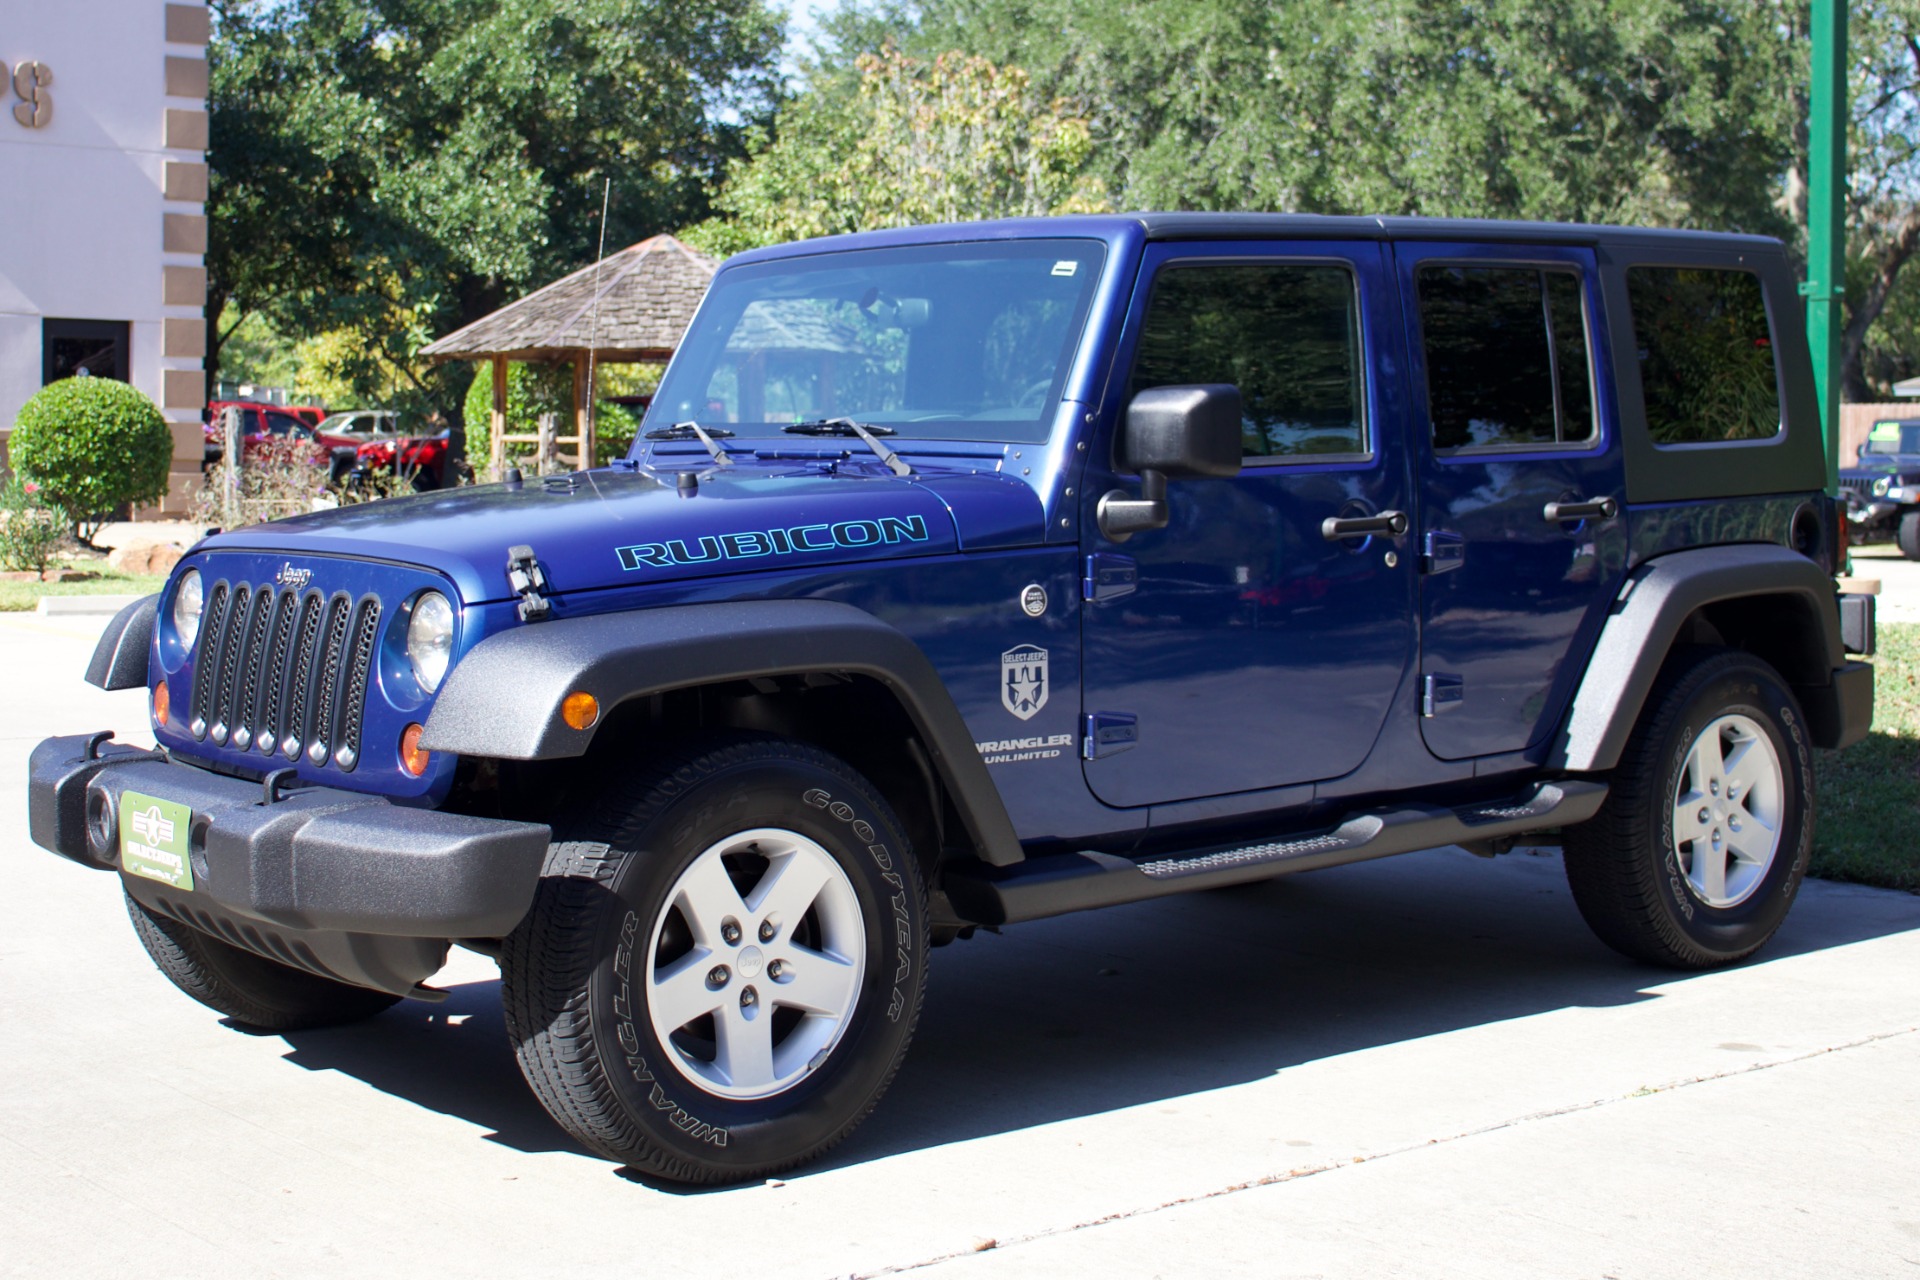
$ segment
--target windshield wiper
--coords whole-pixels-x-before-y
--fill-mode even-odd
[[[708,430],[689,420],[645,432],[644,439],[658,441],[698,439],[719,466],[726,467],[734,465],[722,446],[717,443],[717,438],[730,438],[736,434],[732,431],[718,427]]]
[[[869,446],[894,475],[903,477],[912,475],[912,468],[878,438],[880,434],[895,435],[895,429],[883,426],[862,424],[849,418],[836,418],[795,423],[782,428],[786,433],[820,436],[856,436]]]

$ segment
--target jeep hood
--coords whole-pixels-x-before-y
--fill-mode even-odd
[[[701,470],[693,487],[680,487],[680,473],[606,469],[504,485],[465,487],[311,513],[214,537],[195,550],[212,554],[227,549],[378,559],[422,565],[448,575],[467,604],[510,598],[506,572],[508,547],[530,546],[547,574],[551,595],[727,574],[930,555],[1037,543],[1044,535],[1044,513],[1038,497],[1025,483],[999,474],[970,471],[934,472],[899,479],[878,468],[776,468],[744,463],[729,468]]]

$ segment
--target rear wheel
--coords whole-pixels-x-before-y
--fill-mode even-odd
[[[597,818],[552,847],[533,909],[503,947],[505,1020],[524,1074],[554,1119],[584,1144],[630,1166],[684,1183],[736,1180],[786,1169],[835,1145],[872,1109],[898,1069],[915,1025],[923,992],[928,938],[924,888],[913,857],[884,801],[846,763],[811,747],[779,740],[735,738],[706,746],[617,785]]]
[[[262,1030],[282,1032],[344,1024],[369,1018],[397,1003],[400,997],[338,982],[286,966],[207,935],[150,910],[129,895],[125,901],[138,938],[160,971],[187,995],[239,1023]]]
[[[1573,895],[1584,917],[1602,940],[1631,957],[1676,967],[1704,968],[1740,960],[1758,949],[1782,923],[1810,861],[1816,808],[1807,729],[1796,702],[1769,664],[1742,651],[1692,650],[1669,661],[1616,768],[1609,797],[1595,818],[1565,832],[1565,864]]]
[[[1920,511],[1904,512],[1900,517],[1896,532],[1897,544],[1904,557],[1914,560],[1920,560]]]

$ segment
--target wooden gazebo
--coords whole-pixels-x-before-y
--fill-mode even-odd
[[[510,361],[571,364],[574,372],[575,433],[554,443],[574,446],[583,467],[594,457],[594,364],[665,362],[678,345],[719,263],[666,235],[658,235],[606,257],[432,343],[422,353],[435,361],[489,361],[492,369],[492,467],[497,474],[504,466],[506,444],[538,442],[538,435],[506,433],[507,368]]]

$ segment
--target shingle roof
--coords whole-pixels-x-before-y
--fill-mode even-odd
[[[642,241],[528,295],[428,345],[422,353],[437,360],[480,359],[501,355],[522,359],[564,359],[591,346],[601,358],[664,359],[678,345],[719,263],[664,234]]]

